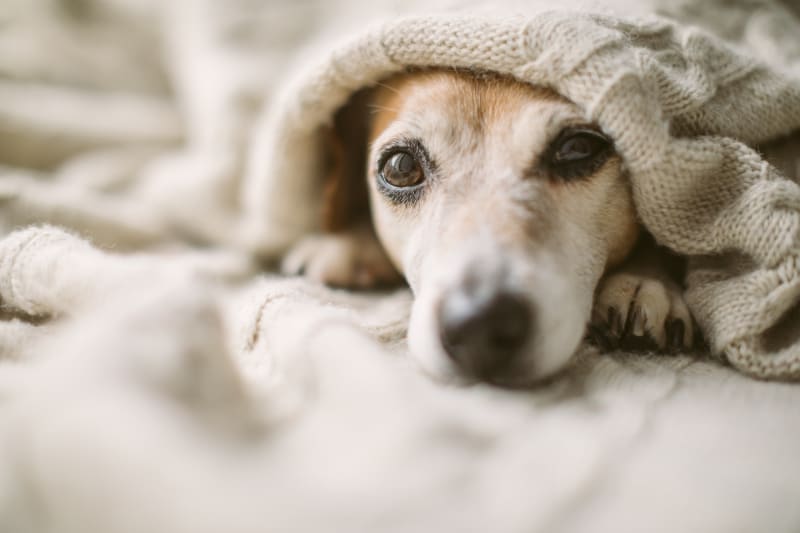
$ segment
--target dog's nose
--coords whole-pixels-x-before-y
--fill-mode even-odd
[[[532,315],[531,305],[523,296],[500,290],[488,296],[479,296],[471,295],[463,290],[451,290],[442,300],[438,310],[439,331],[442,344],[449,355],[465,372],[480,379],[488,379],[495,375],[521,351],[527,341],[531,331]]]

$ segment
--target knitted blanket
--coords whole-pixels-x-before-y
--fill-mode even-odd
[[[740,41],[736,47],[699,28],[656,17],[611,15],[551,9],[552,2],[530,2],[513,6],[511,13],[439,14],[401,18],[378,25],[328,53],[293,82],[268,120],[254,157],[264,157],[251,176],[256,237],[267,252],[279,250],[301,233],[318,228],[320,179],[319,129],[354,91],[407,67],[452,67],[498,72],[532,84],[550,87],[582,107],[587,117],[611,135],[629,171],[637,213],[643,225],[660,243],[690,258],[687,301],[714,353],[724,355],[738,370],[763,379],[800,379],[800,339],[783,333],[800,330],[795,310],[800,300],[798,253],[800,249],[800,188],[752,148],[800,131],[800,63],[797,19],[783,7],[762,2],[753,14],[757,22],[730,15],[725,32]],[[698,11],[713,14],[714,5],[697,4]]]
[[[800,127],[800,14],[777,0],[611,2],[612,7],[522,2],[448,9],[453,2],[217,0],[6,0],[0,6],[0,457],[0,532],[54,532],[481,531],[797,531],[800,526],[799,388],[789,381],[800,376],[796,330],[798,187],[786,177],[797,172],[796,145],[772,142]],[[491,70],[554,88],[577,103],[613,137],[631,172],[638,216],[659,241],[690,257],[689,301],[713,350],[733,364],[694,355],[665,357],[579,350],[565,374],[530,391],[444,386],[427,380],[408,360],[405,335],[412,296],[405,290],[360,295],[264,273],[264,260],[279,257],[296,239],[318,227],[319,130],[351,93],[405,67],[438,65]]]

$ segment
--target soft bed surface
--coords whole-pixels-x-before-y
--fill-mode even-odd
[[[0,16],[8,20],[0,36],[0,197],[0,297],[3,307],[0,337],[0,523],[2,532],[105,532],[420,531],[617,531],[790,532],[800,530],[800,387],[790,382],[756,380],[705,354],[654,356],[619,353],[603,355],[586,346],[563,375],[529,391],[444,386],[427,379],[406,356],[405,329],[412,295],[405,290],[359,295],[263,273],[253,254],[253,224],[245,191],[254,156],[248,135],[260,103],[269,101],[293,68],[318,52],[301,46],[310,36],[359,29],[368,20],[400,8],[393,3],[263,2],[110,2],[60,3],[21,0],[4,3]],[[677,19],[717,20],[717,34],[765,49],[798,25],[789,5],[767,2],[729,3],[670,3]],[[216,71],[201,88],[185,82],[194,71]],[[773,57],[796,60],[800,50],[783,47]]]

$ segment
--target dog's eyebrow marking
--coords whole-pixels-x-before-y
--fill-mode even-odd
[[[546,132],[548,133],[548,137],[551,137],[552,130],[556,128],[561,125],[560,120],[561,118],[558,113],[552,113],[548,115],[546,124],[545,125]]]
[[[599,129],[589,121],[571,109],[558,109],[550,112],[545,123],[545,133],[549,142],[552,142],[562,130],[568,127],[584,126],[590,128]]]

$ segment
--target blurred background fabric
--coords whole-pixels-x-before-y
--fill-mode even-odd
[[[615,531],[790,532],[800,530],[800,391],[795,384],[756,382],[718,363],[686,355],[670,358],[619,353],[601,357],[591,347],[581,352],[564,377],[530,391],[446,387],[428,380],[403,356],[410,293],[351,294],[266,274],[248,249],[242,181],[250,164],[254,127],[280,87],[315,49],[362,30],[378,17],[457,3],[441,0],[1,0],[0,7],[0,391],[0,531],[27,533],[338,531]],[[800,46],[774,49],[763,36],[790,32],[800,14],[795,0],[617,1],[634,11],[655,8],[680,19],[715,18],[721,38],[748,43],[766,62],[800,58]],[[773,16],[778,5],[787,17]]]
[[[321,0],[169,0],[4,0],[0,7],[0,196],[3,200],[0,230],[30,223],[52,222],[91,235],[95,243],[130,249],[169,242],[243,246],[240,215],[244,194],[240,178],[246,171],[252,128],[263,105],[296,67],[305,63],[314,42],[327,46],[367,27],[372,20],[422,9],[432,10],[453,4],[470,7],[478,1],[432,0],[325,1]],[[773,40],[760,37],[792,32],[792,22],[760,7],[770,2],[681,1],[647,0],[635,3],[613,0],[631,12],[656,10],[684,20],[722,18],[716,26],[717,33],[733,42],[744,42],[763,59],[780,65],[799,55],[799,46],[774,49]],[[793,0],[784,1],[785,10],[799,9]]]
[[[101,244],[106,236],[117,246],[131,247],[187,238],[219,243],[228,231],[236,194],[236,178],[245,148],[248,125],[275,82],[289,56],[288,52],[313,31],[324,11],[325,2],[196,2],[11,0],[0,7],[0,158],[5,206],[1,221],[5,229],[22,223],[47,221],[87,231]],[[184,81],[198,68],[203,72],[202,87],[187,87]],[[207,223],[197,225],[197,211],[203,212]]]

